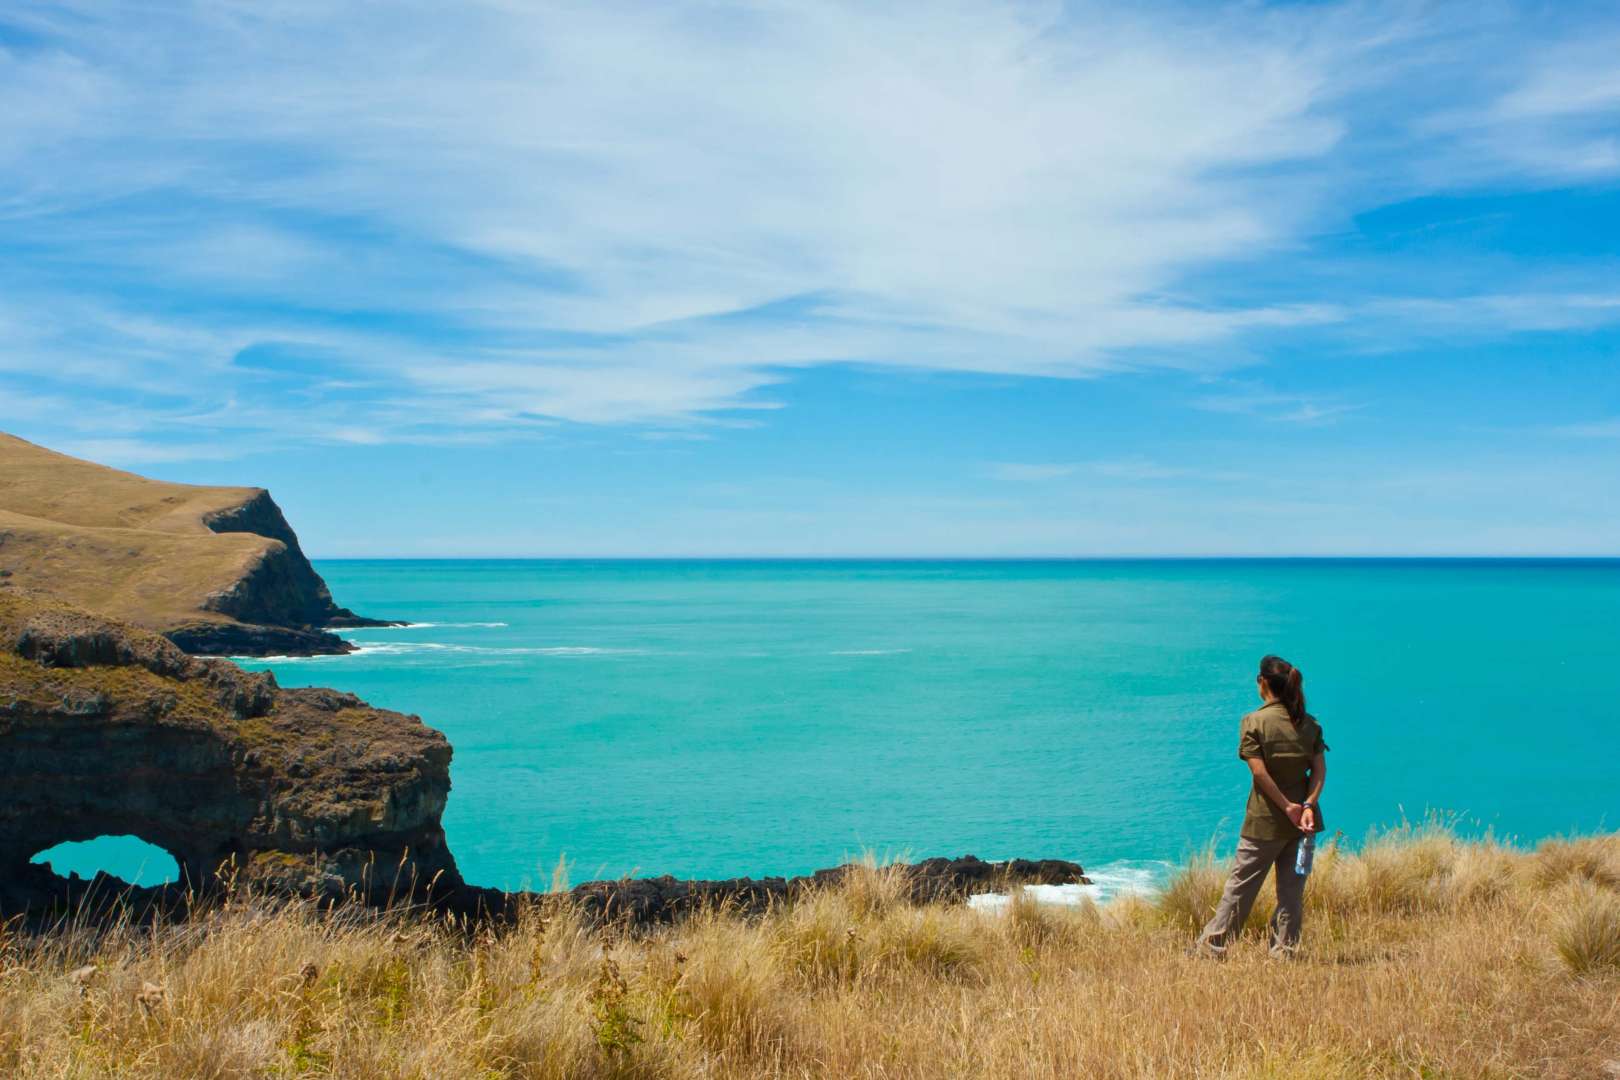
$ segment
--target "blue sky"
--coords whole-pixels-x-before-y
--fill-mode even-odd
[[[49,446],[170,479],[270,486],[315,555],[1616,554],[1620,529],[1620,8],[1576,3],[750,3],[568,4],[12,3],[0,11],[0,427]]]

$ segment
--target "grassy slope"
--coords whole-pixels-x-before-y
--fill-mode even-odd
[[[1220,869],[1194,865],[1161,897],[1069,911],[1020,903],[999,917],[956,906],[909,907],[882,870],[751,922],[717,913],[640,937],[589,930],[566,910],[527,913],[512,930],[465,933],[412,913],[343,921],[303,908],[234,904],[196,926],[95,936],[69,928],[41,939],[13,940],[0,963],[0,1071],[16,1076],[695,1077],[1603,1077],[1620,1054],[1620,835],[1549,844],[1532,854],[1427,831],[1382,837],[1354,856],[1327,851],[1310,883],[1305,948],[1294,962],[1271,962],[1254,934],[1225,962],[1187,958],[1182,950],[1218,893]],[[98,970],[82,982],[69,973],[88,962]]]
[[[163,629],[189,622],[224,620],[225,616],[199,610],[209,593],[228,588],[239,579],[272,541],[248,533],[193,535],[119,528],[91,528],[66,525],[0,510],[0,566],[12,572],[10,582],[50,593],[71,604],[154,629]]]
[[[0,433],[0,567],[12,571],[12,582],[45,591],[77,605],[152,628],[165,629],[185,622],[224,621],[224,616],[198,610],[205,596],[232,585],[274,541],[247,533],[215,534],[202,523],[206,514],[239,505],[259,489],[185,485],[156,481],[62,455]]]
[[[250,487],[211,487],[158,481],[58,453],[0,432],[0,506],[9,511],[70,525],[212,535],[201,520],[207,513],[239,505],[260,491]]]

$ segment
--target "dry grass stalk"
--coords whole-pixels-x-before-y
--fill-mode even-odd
[[[187,923],[151,928],[67,923],[44,936],[13,935],[0,968],[0,1076],[259,1077],[1105,1077],[1592,1077],[1620,1055],[1620,835],[1551,842],[1532,854],[1428,826],[1372,839],[1360,852],[1325,849],[1310,882],[1305,947],[1293,963],[1270,962],[1259,936],[1263,910],[1225,963],[1188,959],[1181,951],[1218,893],[1222,867],[1197,859],[1159,895],[1060,909],[1016,895],[1001,914],[908,902],[892,870],[877,866],[757,919],[716,911],[640,935],[596,931],[565,906],[530,908],[502,930],[471,930],[421,912],[333,915],[302,905],[237,902]]]

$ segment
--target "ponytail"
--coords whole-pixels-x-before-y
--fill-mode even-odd
[[[1303,689],[1302,673],[1286,660],[1274,655],[1267,655],[1260,663],[1260,676],[1276,700],[1286,708],[1291,720],[1296,726],[1302,722],[1306,715],[1306,701]]]

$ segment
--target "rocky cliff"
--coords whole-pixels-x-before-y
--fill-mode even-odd
[[[188,652],[215,655],[336,654],[352,648],[330,629],[379,624],[338,605],[300,548],[296,535],[267,491],[256,488],[208,487],[161,482],[62,455],[0,433],[0,574],[31,589],[163,633]]]
[[[172,853],[190,887],[207,888],[225,870],[244,881],[304,895],[351,895],[379,901],[391,893],[448,893],[462,885],[439,822],[449,789],[450,744],[417,718],[370,707],[354,696],[324,689],[281,689],[268,673],[248,674],[228,661],[191,658],[162,637],[8,587],[0,589],[0,813],[0,907],[35,906],[64,887],[45,868],[28,866],[31,856],[60,842],[131,833]]]

